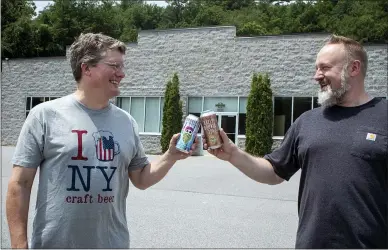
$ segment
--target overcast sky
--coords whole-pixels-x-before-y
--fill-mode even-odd
[[[36,6],[36,13],[40,13],[38,12],[41,11],[50,3],[53,3],[53,1],[44,1],[40,0],[38,1],[34,1],[34,2]],[[145,1],[150,4],[155,4],[159,6],[161,6],[163,7],[167,5],[168,4],[164,1],[163,0],[159,1]]]

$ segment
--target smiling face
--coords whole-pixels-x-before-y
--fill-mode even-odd
[[[328,44],[323,47],[317,56],[316,63],[316,73],[314,78],[318,83],[320,85],[320,89],[318,93],[318,103],[324,106],[330,106],[341,103],[342,100],[347,92],[351,88],[348,82],[349,76],[348,69],[348,65],[346,62],[346,55],[344,47],[342,44]]]
[[[123,71],[123,61],[126,50],[126,47],[124,43],[116,39],[102,34],[86,33],[79,36],[71,46],[69,51],[70,57],[70,62],[74,78],[78,84],[77,89],[82,92],[90,99],[96,102],[104,103],[115,96],[119,95],[119,84],[125,75]]]
[[[121,81],[125,76],[123,65],[123,54],[117,50],[108,50],[103,56],[101,60],[94,66],[89,67],[89,75],[87,83],[88,87],[98,94],[99,96],[103,96],[109,99],[119,95],[120,92],[119,87]]]

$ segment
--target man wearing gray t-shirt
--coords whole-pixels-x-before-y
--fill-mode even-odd
[[[176,161],[187,158],[192,152],[185,154],[175,149],[175,144],[180,134],[176,134],[171,138],[169,150],[151,164],[145,154],[138,133],[137,123],[128,113],[110,103],[109,100],[119,94],[119,84],[125,75],[123,69],[123,58],[126,48],[122,42],[104,35],[87,33],[80,35],[70,48],[70,59],[72,71],[77,84],[77,90],[73,94],[51,101],[40,104],[31,110],[21,130],[12,161],[14,165],[12,175],[9,182],[6,206],[12,248],[129,248],[129,235],[126,218],[126,201],[130,179],[134,186],[140,189],[145,189],[155,184],[163,178]],[[27,241],[27,221],[31,189],[38,166],[40,171],[37,201],[31,243],[30,247]]]

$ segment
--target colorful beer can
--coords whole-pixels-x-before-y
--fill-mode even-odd
[[[200,124],[199,119],[198,117],[191,114],[189,114],[186,118],[183,125],[180,136],[177,143],[176,148],[180,151],[187,153],[190,151],[198,132]]]
[[[211,110],[208,110],[201,113],[200,120],[204,136],[209,149],[213,149],[220,148],[222,145],[222,140],[220,134],[220,130],[218,125],[217,116],[215,112]]]

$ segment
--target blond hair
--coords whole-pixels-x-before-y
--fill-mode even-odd
[[[81,35],[74,41],[69,50],[70,60],[73,76],[78,83],[82,76],[81,64],[84,63],[90,66],[95,66],[105,55],[108,50],[118,50],[120,53],[125,54],[126,48],[125,44],[118,40],[100,33],[95,34],[93,33],[87,33],[85,34],[81,33]]]
[[[365,78],[366,74],[368,65],[368,59],[366,51],[360,43],[350,38],[344,37],[345,36],[332,35],[329,39],[326,44],[343,44],[345,48],[346,58],[346,64],[348,65],[351,61],[355,60],[359,60],[361,63],[361,71]]]

